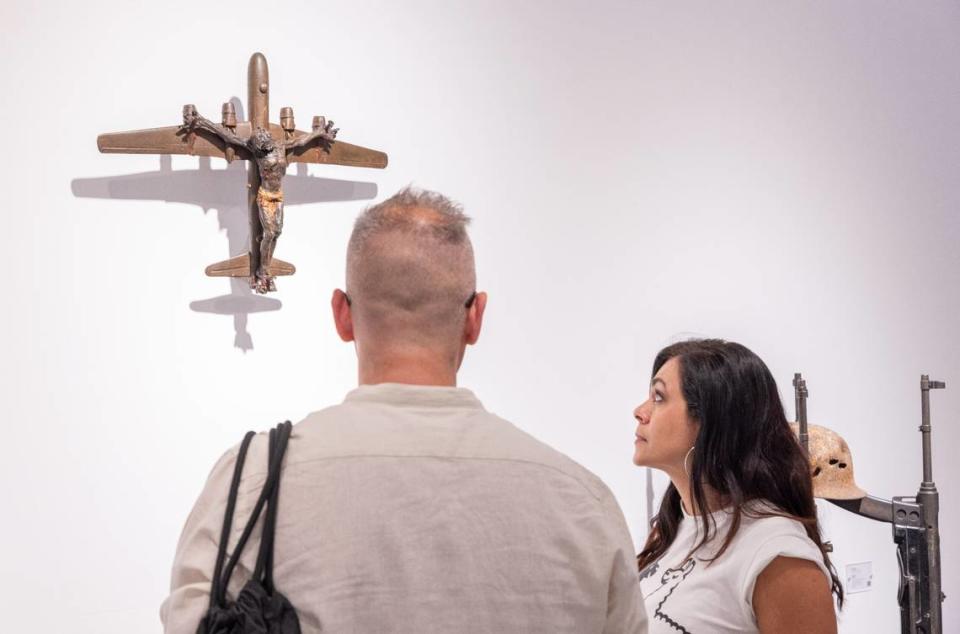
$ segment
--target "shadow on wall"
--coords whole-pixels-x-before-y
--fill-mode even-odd
[[[173,170],[171,156],[161,155],[159,170],[155,171],[99,178],[75,179],[70,183],[74,197],[86,198],[137,200],[151,200],[198,205],[206,212],[211,209],[216,209],[220,228],[226,231],[228,243],[228,258],[247,252],[249,248],[250,222],[246,197],[247,167],[243,161],[235,161],[223,169],[213,170],[209,157],[200,157],[198,170]],[[230,285],[230,294],[190,302],[190,309],[195,312],[232,315],[235,333],[234,346],[245,352],[253,349],[252,337],[247,329],[248,315],[253,313],[279,310],[283,304],[278,300],[253,293],[246,278],[226,278]],[[284,176],[284,207],[320,202],[331,202],[374,199],[378,193],[376,183],[309,177],[305,163],[298,163],[296,174]],[[240,120],[244,116],[242,102],[235,97],[231,99]]]

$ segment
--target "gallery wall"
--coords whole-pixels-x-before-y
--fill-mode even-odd
[[[0,599],[6,630],[110,634],[159,631],[158,615],[179,530],[214,461],[248,429],[261,429],[340,401],[357,380],[354,349],[338,341],[328,310],[331,291],[342,284],[346,240],[357,212],[410,183],[450,194],[471,214],[480,286],[491,294],[484,333],[459,376],[491,409],[584,464],[611,485],[638,545],[666,479],[632,466],[633,407],[644,399],[652,357],[666,343],[690,336],[716,336],[743,342],[768,361],[792,417],[792,374],[802,370],[810,388],[810,420],[841,432],[853,448],[857,482],[875,496],[912,495],[920,481],[919,374],[947,381],[947,390],[933,394],[935,478],[941,493],[946,631],[960,631],[960,467],[954,456],[960,421],[960,7],[954,2],[443,2],[161,3],[26,3],[1,4],[4,220],[0,410],[4,436],[0,488],[5,504]],[[342,139],[389,153],[387,170],[314,166],[289,171],[290,202],[277,254],[299,270],[266,299],[203,273],[204,267],[245,249],[244,168],[187,157],[101,155],[94,142],[100,132],[178,124],[185,102],[217,121],[221,102],[246,95],[246,60],[257,49],[270,61],[272,120],[281,106],[292,105],[302,129],[316,113],[336,120]],[[850,563],[872,562],[872,588],[850,596],[841,617],[841,632],[898,632],[897,569],[890,527],[823,505],[821,518],[841,577]]]

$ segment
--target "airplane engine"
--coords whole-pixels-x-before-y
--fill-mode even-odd
[[[235,107],[232,102],[225,102],[222,107],[222,126],[234,132],[237,125],[237,119]],[[224,157],[229,165],[236,157],[236,152],[233,147],[227,146],[224,150]]]
[[[280,123],[281,127],[288,135],[293,133],[295,130],[295,126],[294,115],[292,107],[283,107],[280,111]]]
[[[227,128],[233,130],[237,127],[237,118],[234,104],[231,102],[225,102],[222,107],[222,125]]]

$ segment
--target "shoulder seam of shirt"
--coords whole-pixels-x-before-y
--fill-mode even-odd
[[[357,458],[412,458],[419,459],[426,458],[442,460],[462,460],[521,463],[548,469],[559,473],[576,482],[598,502],[603,503],[605,495],[606,487],[600,480],[600,494],[596,493],[582,480],[560,468],[537,461],[514,458],[433,455],[427,454],[351,454],[346,455],[327,456],[304,460],[298,460],[292,463],[285,462],[282,468],[287,469],[297,465],[330,460],[337,460]],[[243,480],[253,477],[265,475],[266,471],[259,468],[255,472],[247,474],[245,469]]]

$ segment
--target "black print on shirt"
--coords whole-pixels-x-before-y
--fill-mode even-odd
[[[670,568],[665,571],[661,579],[661,586],[656,592],[665,589],[667,590],[666,594],[658,604],[654,612],[654,618],[658,619],[665,622],[676,630],[685,634],[691,634],[688,630],[669,616],[663,609],[664,605],[668,600],[676,588],[692,571],[697,563],[691,558],[676,568]]]
[[[639,580],[642,581],[653,576],[659,568],[659,560],[645,567],[639,574]]]

